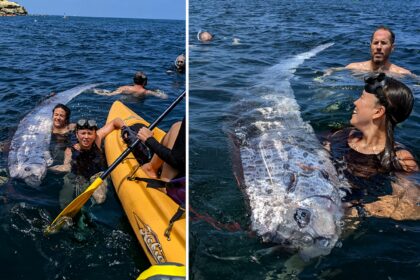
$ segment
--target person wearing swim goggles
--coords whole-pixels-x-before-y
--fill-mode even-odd
[[[77,121],[76,125],[76,129],[78,130],[83,129],[96,130],[98,129],[96,121],[92,119],[81,119]]]
[[[115,130],[120,129],[125,125],[122,119],[116,118],[106,124],[101,128],[98,129],[96,121],[91,119],[79,119],[76,123],[76,137],[78,142],[65,150],[65,157],[62,165],[56,165],[49,168],[50,170],[58,172],[70,172],[75,175],[83,177],[88,183],[91,177],[106,169],[106,164],[102,149],[103,141],[108,134]],[[96,190],[93,196],[97,204],[104,203],[106,196],[106,187],[101,187]]]
[[[418,219],[418,198],[420,192],[404,174],[419,171],[418,164],[415,158],[407,148],[401,144],[396,142],[394,138],[394,131],[397,125],[407,119],[411,114],[414,104],[414,97],[412,91],[403,83],[383,73],[378,73],[367,76],[364,80],[364,87],[360,96],[355,102],[350,121],[351,127],[342,129],[329,136],[328,142],[323,143],[331,150],[331,154],[340,172],[345,175],[352,187],[351,191],[343,200],[346,211],[350,216],[366,215],[389,218],[398,220],[413,219]]]
[[[355,107],[350,122],[354,127],[362,133],[362,137],[349,137],[348,143],[350,147],[361,153],[368,154],[379,154],[382,167],[386,170],[414,171],[418,170],[418,166],[412,154],[408,151],[404,149],[395,150],[396,144],[394,140],[394,132],[395,126],[408,118],[411,113],[414,103],[414,97],[410,89],[404,84],[382,73],[378,73],[365,78],[365,83],[364,90],[361,95],[354,103]]]

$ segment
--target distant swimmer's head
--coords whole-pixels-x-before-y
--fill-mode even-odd
[[[62,128],[69,124],[71,112],[69,108],[63,104],[59,103],[54,107],[52,111],[53,115],[53,126],[56,128]]]
[[[395,35],[392,30],[384,26],[379,26],[371,36],[371,42],[370,46],[371,50],[371,59],[374,63],[379,64],[383,64],[387,62],[391,54],[394,49]]]
[[[215,36],[210,33],[206,31],[200,31],[197,36],[199,41],[205,42],[209,42],[209,41],[213,40],[214,37]]]
[[[143,86],[143,87],[147,86],[147,77],[144,72],[138,71],[140,72],[136,72],[133,79],[134,83],[134,84]]]
[[[178,56],[175,61],[175,66],[179,72],[183,72],[185,70],[185,66],[186,62],[185,64],[186,59],[184,54],[182,54]]]

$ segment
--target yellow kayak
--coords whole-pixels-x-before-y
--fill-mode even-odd
[[[147,183],[139,181],[130,181],[126,179],[131,176],[143,178],[147,178],[147,175],[143,172],[134,156],[130,153],[112,172],[111,175],[114,187],[138,240],[152,265],[170,262],[186,265],[186,223],[185,214],[173,224],[169,239],[165,236],[165,232],[168,228],[171,219],[177,211],[179,206],[169,197],[164,193],[156,189],[146,188]],[[106,138],[105,143],[105,151],[108,165],[112,164],[122,153],[127,147],[121,136],[121,130],[111,132]],[[129,126],[138,123],[149,125],[148,123],[119,101],[115,101],[110,110],[107,121],[120,117]],[[156,127],[153,131],[155,138],[159,141],[164,137],[165,132]]]

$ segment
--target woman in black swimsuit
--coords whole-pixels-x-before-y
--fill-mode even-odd
[[[72,137],[76,125],[70,122],[70,118],[71,112],[69,108],[63,104],[58,103],[54,108],[52,112],[52,130],[50,146],[51,155],[53,160],[53,164],[63,161],[65,149],[71,145]]]
[[[365,78],[365,87],[361,95],[354,103],[355,107],[350,122],[353,127],[339,131],[330,137],[330,149],[338,170],[343,172],[353,186],[352,192],[346,199],[354,204],[375,202],[379,202],[381,196],[395,194],[394,180],[389,176],[390,172],[416,172],[419,168],[413,155],[401,145],[394,141],[394,127],[409,117],[414,104],[414,98],[410,89],[402,83],[381,73]],[[412,186],[410,191],[418,191],[418,187]]]

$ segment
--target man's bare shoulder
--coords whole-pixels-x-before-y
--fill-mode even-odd
[[[408,70],[402,67],[400,67],[394,64],[393,63],[390,67],[389,71],[392,72],[399,74],[406,75],[408,75],[412,73]]]
[[[362,62],[356,62],[348,64],[345,68],[348,69],[352,70],[369,71],[371,69],[370,65],[370,61],[366,61]]]
[[[142,95],[143,95],[147,92],[146,91],[144,88],[140,88],[135,86],[123,86],[117,89],[117,90],[122,93],[125,94]]]

